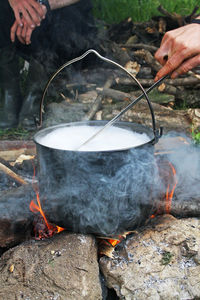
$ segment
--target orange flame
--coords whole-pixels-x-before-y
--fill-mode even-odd
[[[178,182],[176,176],[176,171],[172,163],[168,162],[169,167],[170,165],[170,170],[172,174],[169,174],[169,180],[173,179],[173,183],[168,183],[165,195],[165,206],[164,213],[169,214],[171,210],[171,205],[175,189]],[[160,205],[155,213],[150,216],[151,219],[155,218],[156,216],[163,213],[163,210],[161,205]],[[172,187],[170,191],[170,189],[171,185]]]
[[[174,183],[172,188],[170,192],[170,185],[169,183],[167,189],[166,193],[166,196],[165,211],[168,215],[169,214],[171,209],[171,205],[175,189],[177,184],[176,171],[173,165],[169,162],[169,166],[170,165],[174,180]]]
[[[124,238],[123,236],[119,235],[117,239],[108,239],[108,242],[114,247],[120,243]]]
[[[42,218],[41,219],[43,224],[45,224],[45,226],[41,226],[38,224],[36,225],[34,229],[35,233],[35,238],[38,239],[42,239],[50,237],[57,233],[59,233],[65,229],[59,226],[49,223],[42,209],[40,200],[38,191],[37,193],[36,191],[36,195],[37,205],[34,201],[34,200],[31,201],[29,207],[32,212],[35,213],[39,212]]]
[[[56,225],[49,223],[42,209],[41,203],[40,200],[38,188],[36,184],[33,184],[33,187],[35,191],[36,197],[36,199],[37,205],[34,201],[34,200],[31,201],[29,206],[30,210],[34,213],[38,213],[39,212],[41,217],[42,223],[46,226],[39,226],[39,224],[36,225],[34,229],[35,233],[35,238],[37,239],[41,239],[53,236],[54,234],[59,233],[65,229]],[[35,167],[34,169],[34,173],[33,178],[35,177]]]

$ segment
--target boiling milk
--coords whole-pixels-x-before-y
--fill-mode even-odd
[[[68,127],[61,127],[54,130],[38,140],[40,144],[51,148],[63,150],[74,150],[78,149],[81,151],[101,151],[118,150],[125,149],[141,145],[149,141],[151,139],[144,133],[140,134],[132,131],[113,126],[105,129],[98,135],[88,143],[79,149],[81,145],[93,135],[103,127],[100,126],[72,126]]]

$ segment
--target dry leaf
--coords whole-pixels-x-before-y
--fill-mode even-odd
[[[9,270],[12,274],[14,270],[14,265],[12,264],[9,268]]]

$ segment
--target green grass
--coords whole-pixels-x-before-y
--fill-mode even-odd
[[[193,127],[192,129],[192,136],[193,140],[196,145],[200,145],[200,130],[195,129],[197,130],[195,130]]]
[[[157,9],[159,5],[162,5],[166,10],[170,12],[174,12],[181,15],[188,15],[191,13],[195,6],[200,6],[200,0],[179,0],[175,1],[171,0],[165,1],[167,0],[92,0],[94,8],[94,15],[99,19],[104,21],[109,24],[119,23],[121,21],[131,16],[133,22],[139,22],[146,21],[150,20],[152,16],[161,15]],[[198,14],[200,11],[198,9]]]
[[[13,128],[9,129],[0,129],[0,140],[4,140],[6,139],[10,140],[13,139],[24,140],[31,139],[33,134],[33,133],[23,128]]]

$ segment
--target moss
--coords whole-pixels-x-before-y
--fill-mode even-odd
[[[171,262],[173,255],[172,253],[168,251],[164,251],[162,255],[161,264],[163,265],[167,265]]]

